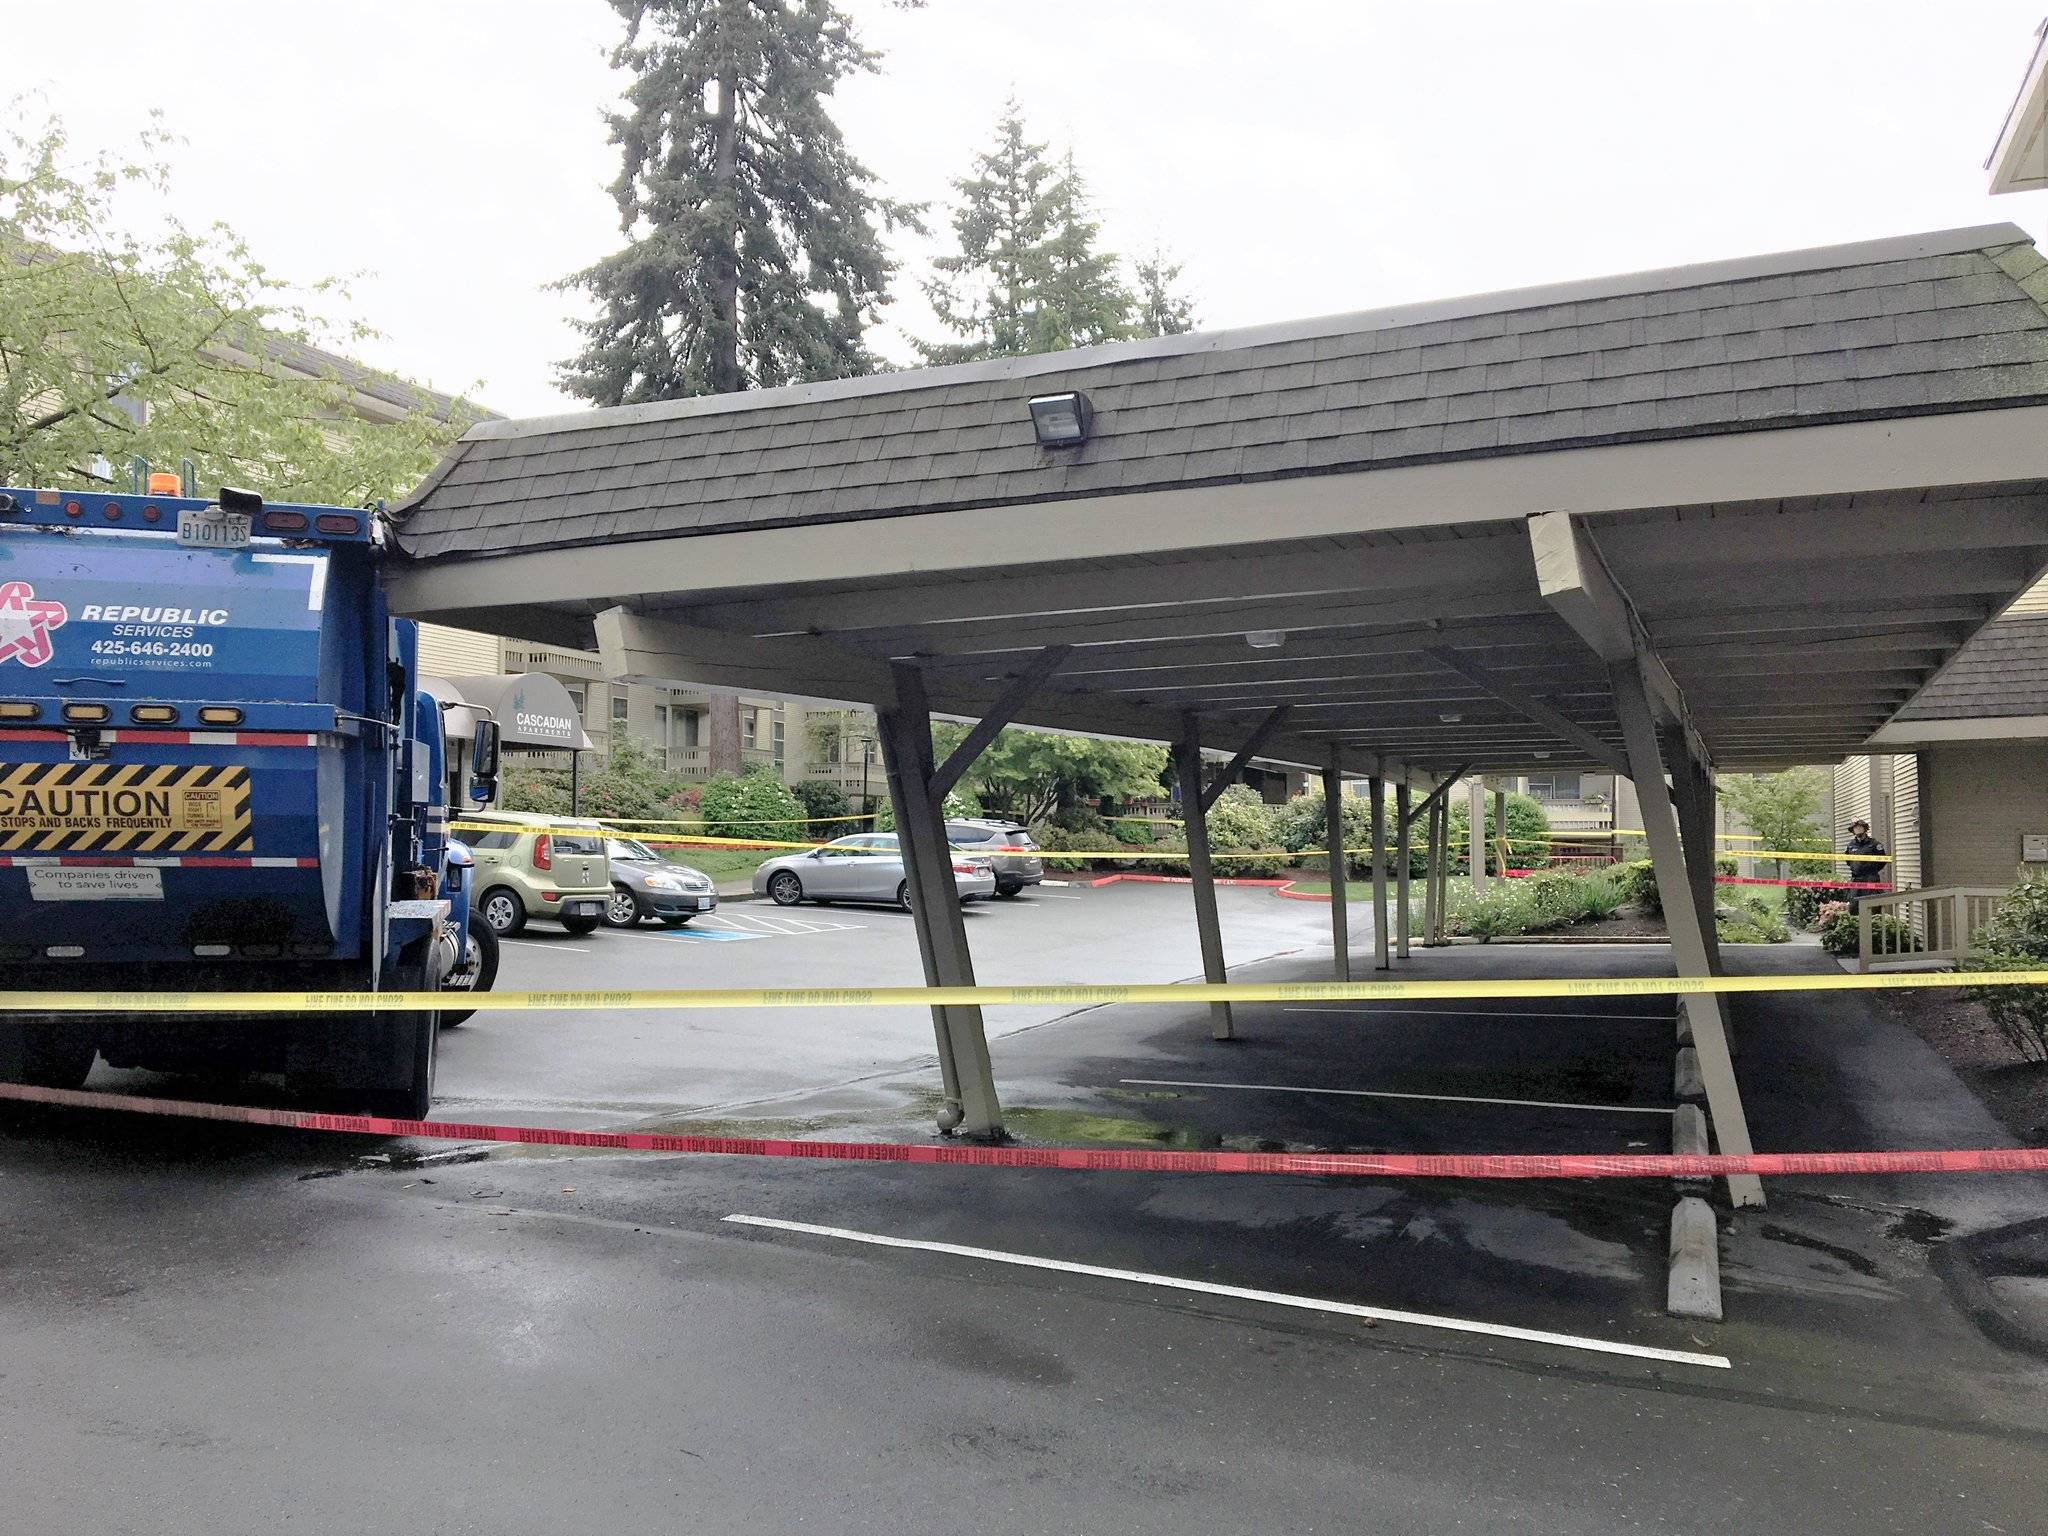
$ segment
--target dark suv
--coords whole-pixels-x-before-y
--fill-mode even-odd
[[[989,856],[994,868],[997,896],[1011,899],[1027,886],[1040,884],[1044,877],[1044,869],[1034,841],[1023,826],[1008,820],[978,819],[948,820],[946,827],[949,842],[959,849]]]

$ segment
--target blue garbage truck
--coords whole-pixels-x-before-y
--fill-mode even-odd
[[[0,989],[11,991],[449,991],[451,1010],[159,1014],[10,1012],[0,1016],[0,1080],[78,1088],[96,1064],[171,1072],[276,1074],[324,1108],[416,1119],[429,1111],[440,1026],[462,1015],[454,991],[489,983],[496,941],[468,912],[470,862],[451,834],[440,702],[421,684],[416,624],[390,615],[379,577],[388,535],[376,510],[276,504],[231,488],[208,500],[161,474],[145,482],[154,495],[0,488]],[[471,795],[489,800],[499,752],[496,722],[482,720],[471,745]]]

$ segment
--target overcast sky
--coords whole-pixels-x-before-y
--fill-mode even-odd
[[[854,149],[898,197],[941,204],[1013,91],[1040,136],[1077,149],[1116,249],[1165,244],[1183,261],[1204,329],[1244,325],[1508,287],[2003,219],[2048,234],[2048,193],[1989,198],[1982,165],[2019,83],[2048,0],[1494,3],[1339,0],[933,0],[919,12],[852,0],[866,41],[886,52],[882,73],[844,88],[836,114]],[[296,279],[356,273],[354,313],[383,332],[367,359],[517,416],[562,408],[552,366],[573,351],[575,299],[546,286],[617,245],[603,112],[620,85],[605,59],[621,27],[605,0],[181,0],[0,0],[10,87],[40,91],[83,149],[127,145],[152,104],[187,142],[175,153],[184,217],[231,223],[273,269]],[[926,249],[908,243],[885,354],[908,356],[901,330],[930,333],[914,284]]]

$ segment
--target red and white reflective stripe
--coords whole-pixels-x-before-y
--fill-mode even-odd
[[[99,732],[101,743],[139,745],[185,745],[307,748],[319,745],[320,733],[302,732],[166,730],[161,729],[106,729]],[[0,741],[19,740],[62,743],[70,739],[67,732],[42,729],[0,733]]]
[[[123,1094],[0,1084],[0,1100],[349,1134],[687,1154],[1104,1172],[1207,1173],[1491,1179],[1722,1177],[1743,1172],[1765,1176],[2048,1172],[2048,1148],[1727,1154],[1309,1154],[817,1141],[587,1130],[376,1117],[168,1100]]]
[[[212,855],[166,856],[127,855],[0,855],[0,867],[49,866],[87,868],[136,867],[183,868],[318,868],[319,860],[313,857],[267,857]]]

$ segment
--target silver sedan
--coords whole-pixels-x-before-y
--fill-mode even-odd
[[[903,862],[894,833],[864,833],[841,838],[819,848],[766,861],[754,873],[751,886],[757,895],[766,895],[778,905],[790,906],[806,900],[893,903],[908,911],[912,900]],[[998,885],[991,858],[953,853],[952,874],[961,900],[992,898]]]

